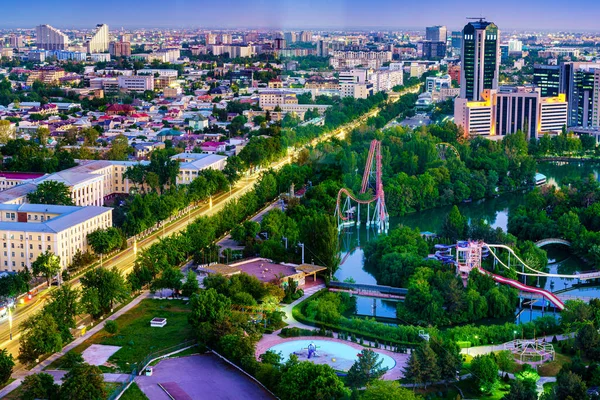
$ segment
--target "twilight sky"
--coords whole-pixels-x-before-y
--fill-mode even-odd
[[[108,23],[111,29],[119,27],[194,27],[225,28],[248,27],[285,29],[309,28],[313,29],[322,28],[420,28],[428,25],[445,24],[451,29],[462,27],[466,22],[465,17],[485,16],[503,29],[568,29],[582,31],[600,31],[600,1],[596,0],[453,0],[261,0],[105,0],[101,1],[77,0],[29,0],[25,2],[2,0],[0,28],[31,27],[45,22],[60,28],[76,27],[91,27],[97,23]]]

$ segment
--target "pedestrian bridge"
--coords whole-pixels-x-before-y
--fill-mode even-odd
[[[365,296],[369,297],[390,298],[395,298],[400,299],[405,297],[409,289],[380,285],[376,285],[360,284],[335,281],[330,281],[328,285],[329,289],[335,291],[343,291]]]
[[[552,244],[559,244],[571,247],[571,242],[568,241],[564,239],[556,238],[546,238],[548,239],[543,239],[536,242],[535,243],[536,246],[541,248],[541,247]]]

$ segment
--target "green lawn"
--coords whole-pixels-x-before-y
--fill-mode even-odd
[[[101,366],[107,372],[122,372],[129,373],[133,367],[147,356],[152,353],[172,347],[195,337],[192,327],[188,324],[188,318],[190,307],[182,300],[167,300],[145,299],[138,305],[121,316],[116,320],[120,330],[113,336],[103,329],[72,350],[79,353],[83,352],[86,348],[93,344],[99,344],[119,346],[123,347],[110,357],[107,366]],[[150,328],[150,320],[155,317],[162,317],[167,318],[167,325],[162,328]],[[61,358],[50,365],[47,369],[61,369]]]
[[[138,385],[134,382],[133,382],[120,398],[122,400],[148,400],[148,398],[141,390]]]

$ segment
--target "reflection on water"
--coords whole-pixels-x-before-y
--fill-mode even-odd
[[[351,277],[356,283],[377,284],[375,277],[363,269],[363,252],[360,246],[376,237],[377,233],[363,224],[358,228],[350,228],[340,233],[341,255],[342,263],[334,275],[336,279],[342,281]],[[483,219],[494,228],[501,228],[506,232],[509,212],[525,202],[525,192],[517,192],[471,203],[463,203],[458,206],[462,214],[471,220]],[[390,219],[390,229],[403,225],[423,231],[439,232],[445,218],[451,207],[441,207]],[[588,163],[540,163],[537,170],[548,177],[548,184],[554,184],[568,178],[584,177],[589,174],[593,174],[598,178],[600,165]],[[573,274],[580,270],[588,269],[579,258],[572,256],[564,246],[547,246],[548,258],[557,262],[549,265],[550,273]],[[551,291],[557,291],[571,288],[578,283],[576,279],[552,278],[540,278],[537,285]],[[357,313],[361,315],[372,315],[372,298],[361,298],[365,300],[357,300]],[[385,304],[386,300],[378,300],[377,313],[381,316],[395,315],[395,304]],[[585,293],[584,296],[600,296],[600,288],[586,288],[571,289],[567,294]],[[518,321],[525,322],[542,315],[542,310],[523,310]]]
[[[356,310],[355,314],[361,316],[377,317],[396,318],[396,307],[397,301],[393,300],[359,296],[353,296],[356,300]]]

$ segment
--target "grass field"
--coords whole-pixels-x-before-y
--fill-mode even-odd
[[[557,352],[555,355],[555,360],[541,365],[538,368],[538,372],[540,376],[556,376],[561,369],[563,365],[571,362],[571,358],[568,356]]]
[[[133,382],[120,398],[122,400],[148,400],[148,398],[141,390],[135,382]]]
[[[190,339],[194,339],[193,329],[188,322],[190,307],[183,300],[167,300],[145,299],[138,305],[121,316],[116,320],[119,328],[118,332],[114,335],[110,334],[103,329],[72,350],[77,353],[81,353],[92,344],[99,344],[121,346],[121,348],[107,360],[110,365],[102,367],[103,372],[119,372],[130,373],[133,367],[151,353],[172,347]],[[150,320],[155,317],[167,318],[167,325],[162,328],[150,328]],[[50,365],[47,369],[62,369],[60,358]]]

